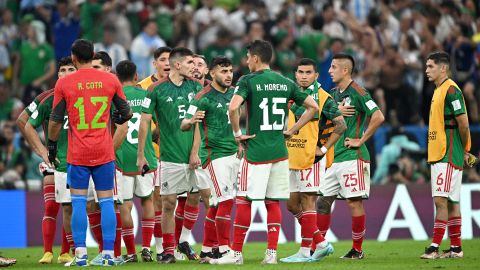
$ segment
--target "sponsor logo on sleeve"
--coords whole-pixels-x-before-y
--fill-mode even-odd
[[[451,102],[451,103],[454,110],[455,111],[460,110],[461,108],[461,104],[459,100],[458,99]]]
[[[377,104],[372,100],[370,100],[365,103],[369,110],[371,110],[377,107]]]
[[[147,97],[146,96],[143,100],[142,105],[142,107],[147,108],[149,108],[151,103],[151,99]]]

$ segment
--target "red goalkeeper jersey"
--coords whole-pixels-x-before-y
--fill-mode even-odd
[[[109,162],[115,160],[115,156],[111,131],[110,114],[111,104],[113,101],[119,111],[129,111],[130,109],[123,92],[121,84],[115,75],[91,68],[82,68],[76,72],[57,81],[54,92],[54,98],[52,114],[50,119],[56,122],[62,122],[65,110],[67,111],[69,122],[67,162],[74,165],[89,166],[95,166],[104,164]]]

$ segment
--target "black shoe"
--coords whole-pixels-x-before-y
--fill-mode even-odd
[[[152,256],[152,252],[146,248],[143,248],[141,252],[141,256],[143,261],[146,262],[152,262],[153,260]]]
[[[362,251],[357,251],[356,249],[352,248],[348,253],[341,257],[343,259],[363,259],[364,257],[364,252]]]
[[[219,248],[212,248],[213,257],[217,259],[222,257],[222,256],[220,252]]]
[[[419,258],[424,259],[435,259],[439,258],[439,249],[438,247],[430,246],[426,248],[424,254]]]
[[[183,242],[178,244],[178,251],[186,255],[189,260],[198,260],[199,258],[198,256],[188,242]]]
[[[134,255],[124,255],[122,256],[125,263],[134,263],[138,262],[138,258],[136,254],[132,254]]]
[[[176,260],[173,254],[163,254],[160,261],[158,261],[158,263],[163,264],[169,264],[176,263]]]
[[[205,252],[201,251],[199,258],[200,256],[199,262],[202,264],[208,264],[211,259],[216,259],[215,255],[212,250],[212,252]]]
[[[162,253],[157,253],[156,258],[157,262],[160,262],[161,261],[163,256],[164,256],[164,255],[163,251]]]

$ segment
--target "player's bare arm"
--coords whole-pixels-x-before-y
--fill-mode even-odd
[[[126,122],[122,124],[116,124],[116,129],[113,138],[114,150],[117,151],[118,149],[122,144],[128,132],[128,122]]]
[[[464,149],[466,145],[470,136],[469,124],[467,115],[465,114],[461,114],[454,117],[458,125],[458,129],[462,143]],[[468,164],[469,158],[470,156],[468,152],[465,152],[464,156],[464,160],[465,164]]]
[[[343,116],[339,116],[331,120],[334,126],[334,128],[332,133],[329,137],[327,141],[324,146],[326,149],[330,149],[339,139],[343,134],[346,131],[347,127],[344,119]],[[320,147],[317,146],[316,151],[316,156],[322,156],[327,153],[322,151]]]
[[[316,112],[318,112],[319,108],[317,103],[315,101],[311,96],[308,96],[305,100],[302,106],[306,109],[305,111],[299,119],[292,127],[291,129],[284,132],[284,135],[286,139],[290,138],[293,134],[297,133],[304,125],[314,117]]]
[[[42,158],[44,162],[49,163],[48,154],[48,152],[38,135],[34,127],[27,121],[25,125],[24,126],[24,136],[27,140],[36,154],[37,154]],[[25,114],[28,116],[26,113]]]
[[[28,121],[29,116],[25,110],[23,110],[16,120],[16,124],[21,134],[25,137],[25,126]],[[26,138],[28,143],[31,144],[33,144],[28,140],[30,139]]]
[[[205,111],[196,111],[192,118],[190,119],[183,119],[180,127],[182,131],[187,131],[191,129],[191,127],[197,123],[201,122],[202,120],[205,116]]]
[[[375,132],[381,125],[384,121],[385,119],[383,114],[379,109],[372,114],[370,122],[367,128],[361,138],[357,139],[351,138],[346,137],[344,144],[346,147],[353,148],[357,148],[364,144],[369,138],[373,136]]]
[[[192,149],[190,153],[189,162],[189,168],[192,169],[197,169],[201,164],[201,162],[199,156],[199,151],[201,140],[201,136],[199,126],[198,124],[195,124],[194,137],[192,147]]]
[[[137,164],[138,170],[141,171],[144,165],[148,164],[147,160],[146,160],[144,151],[148,128],[150,127],[150,123],[152,118],[152,114],[142,113],[141,115],[140,126],[138,135]]]
[[[236,140],[242,142],[255,137],[255,134],[249,135],[243,135],[240,128],[240,116],[239,109],[240,107],[244,101],[243,97],[242,97],[238,95],[234,95],[230,103],[229,108],[229,114],[230,120],[232,127],[233,132]]]

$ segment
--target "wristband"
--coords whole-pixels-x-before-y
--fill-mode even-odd
[[[234,131],[233,133],[234,137],[238,137],[242,135],[242,131],[240,130],[236,132]]]
[[[326,154],[328,150],[325,146],[322,146],[320,150],[321,150],[323,154]]]

